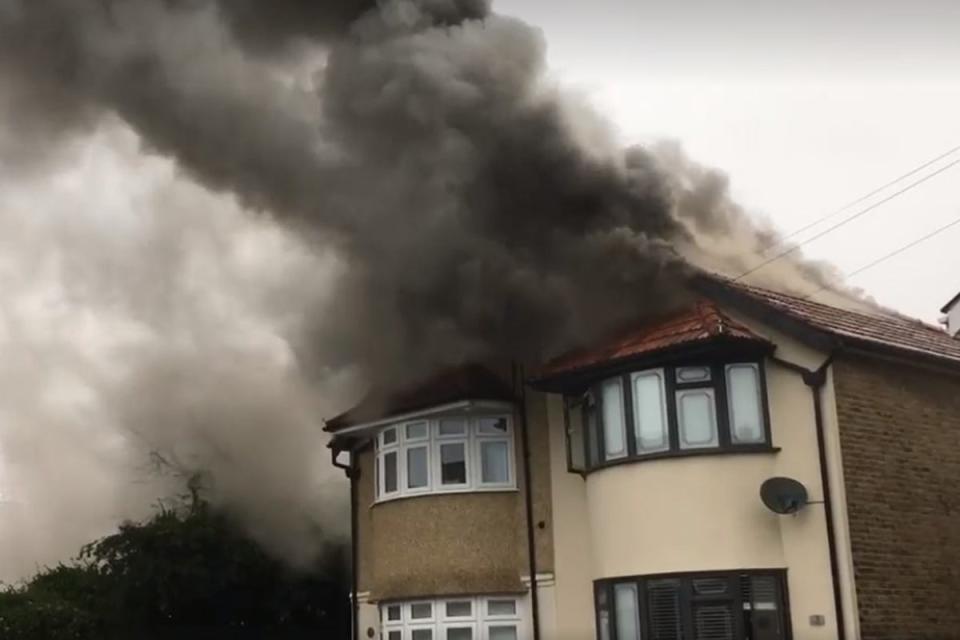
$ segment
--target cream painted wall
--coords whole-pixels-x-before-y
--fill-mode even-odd
[[[555,636],[543,636],[560,640],[582,640],[594,637],[594,624],[593,581],[594,577],[593,538],[587,514],[586,485],[582,477],[567,470],[562,399],[556,395],[549,395],[547,401],[550,442],[551,499],[554,529],[554,587],[555,619],[552,626],[557,630]]]
[[[591,473],[586,480],[566,472],[562,400],[552,396],[549,402],[555,531],[557,627],[570,632],[562,638],[592,638],[594,633],[592,582],[600,578],[669,572],[758,568],[786,568],[794,640],[828,640],[837,636],[813,407],[810,391],[798,374],[768,360],[767,379],[773,445],[782,449],[776,453],[705,456],[655,460],[617,466]],[[778,516],[767,511],[758,498],[761,482],[776,475],[795,477],[807,487],[812,503],[797,516]],[[818,368],[827,356],[799,344],[776,331],[740,317],[736,318],[778,344],[776,356],[808,368]],[[810,615],[824,615],[826,626],[810,626]],[[835,509],[845,514],[841,496],[834,491]],[[847,599],[852,591],[852,573],[843,590]],[[823,395],[829,412],[832,390]],[[856,612],[847,606],[848,617]]]

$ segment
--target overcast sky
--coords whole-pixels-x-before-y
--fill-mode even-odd
[[[693,158],[728,172],[734,193],[751,212],[771,218],[780,229],[788,233],[838,208],[960,143],[960,37],[960,3],[947,0],[856,2],[720,2],[603,0],[587,2],[546,2],[542,0],[498,0],[498,10],[524,18],[544,29],[556,79],[581,91],[613,120],[625,142],[646,142],[665,137],[679,140]],[[960,166],[955,167],[805,247],[808,255],[831,260],[848,273],[960,217]],[[851,280],[882,303],[934,322],[940,306],[960,290],[960,224]],[[807,233],[806,237],[881,199],[882,193]],[[959,153],[927,169],[927,173],[959,157]]]

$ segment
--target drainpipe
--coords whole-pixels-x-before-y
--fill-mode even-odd
[[[527,543],[529,566],[533,635],[531,640],[540,640],[539,598],[538,593],[536,552],[533,516],[530,451],[526,397],[526,386],[524,381],[522,367],[514,361],[511,366],[513,382],[513,388],[518,391],[520,404],[520,423],[522,454],[522,463],[524,478]]]
[[[351,542],[351,591],[350,595],[351,603],[351,640],[359,640],[359,605],[357,601],[358,585],[358,548],[357,533],[358,529],[357,496],[358,491],[357,484],[360,475],[354,455],[350,452],[350,464],[342,464],[338,462],[338,456],[343,450],[338,447],[331,447],[333,466],[343,470],[350,481]]]
[[[811,390],[814,409],[821,484],[823,489],[823,500],[834,601],[838,640],[845,640],[846,634],[842,596],[840,588],[839,565],[835,529],[834,514],[832,506],[831,483],[828,466],[821,394],[827,379],[827,371],[832,363],[834,357],[832,353],[823,364],[815,371],[775,358],[771,358],[776,362],[800,374],[804,382]]]

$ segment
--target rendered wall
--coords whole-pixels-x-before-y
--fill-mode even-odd
[[[759,486],[771,476],[790,476],[804,483],[814,503],[823,502],[812,397],[798,373],[767,361],[767,381],[773,445],[781,450],[775,453],[706,455],[623,464],[590,473],[585,480],[565,471],[563,411],[560,397],[550,397],[551,444],[555,535],[557,622],[561,640],[594,637],[592,581],[602,578],[670,572],[762,568],[786,568],[794,640],[828,640],[837,636],[824,508],[822,504],[810,504],[797,516],[778,516],[766,510],[759,499]],[[777,356],[808,368],[817,368],[827,356],[806,348],[773,330],[737,317],[778,344]],[[824,616],[825,626],[811,626],[811,615]],[[824,413],[828,435],[835,428],[829,411]],[[843,518],[844,506],[834,491],[835,508]],[[850,598],[852,582],[843,586]],[[830,393],[824,392],[825,405],[830,403]]]

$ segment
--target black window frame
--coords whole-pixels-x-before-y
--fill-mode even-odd
[[[740,582],[743,578],[772,577],[777,590],[782,640],[792,640],[793,636],[787,575],[786,569],[743,569],[739,570],[683,572],[641,575],[594,580],[595,637],[599,640],[603,637],[599,601],[601,594],[605,596],[608,615],[608,640],[618,640],[615,586],[627,584],[635,586],[640,627],[640,638],[645,639],[653,638],[650,621],[648,584],[672,580],[679,585],[678,592],[681,630],[683,640],[696,640],[694,612],[698,606],[711,603],[728,603],[734,613],[734,636],[736,640],[749,638],[745,632],[744,600]],[[694,580],[726,579],[729,591],[725,594],[696,594],[693,588]]]
[[[769,453],[779,451],[772,441],[765,358],[754,355],[726,357],[721,359],[700,358],[638,368],[632,368],[615,375],[608,375],[594,381],[584,393],[584,397],[592,396],[592,400],[579,403],[582,408],[581,425],[584,466],[582,470],[573,468],[570,438],[569,417],[567,412],[567,452],[568,470],[585,473],[615,465],[665,458],[736,453]],[[663,369],[665,402],[669,446],[667,450],[648,453],[638,452],[634,424],[632,374]],[[740,364],[757,365],[764,441],[760,443],[734,443],[731,435],[726,367]],[[676,397],[677,390],[708,388],[714,391],[718,446],[692,448],[681,448]],[[607,460],[605,450],[601,384],[616,378],[621,380],[623,411],[626,433],[627,455]],[[710,381],[677,382],[677,370],[685,367],[704,367],[710,370]],[[587,414],[588,409],[595,413],[597,451],[591,449],[591,436]],[[598,452],[598,463],[592,462]]]

